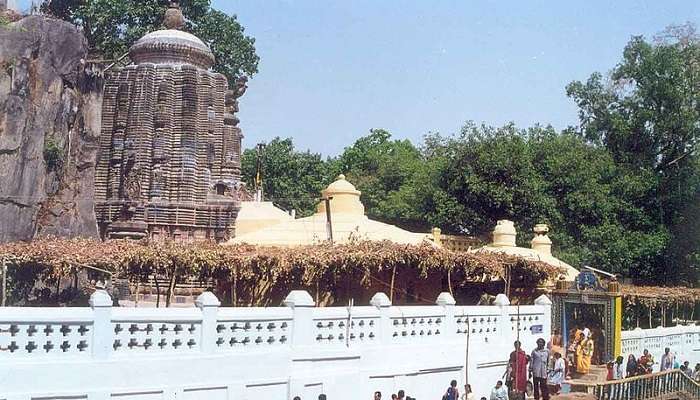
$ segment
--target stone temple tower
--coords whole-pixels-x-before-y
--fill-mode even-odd
[[[103,238],[172,238],[178,240],[225,240],[231,237],[235,219],[240,206],[236,196],[240,175],[241,134],[235,114],[238,110],[237,98],[246,91],[245,78],[235,82],[233,91],[229,89],[226,76],[209,71],[215,60],[210,48],[196,37],[183,31],[184,19],[178,6],[174,3],[165,14],[165,29],[149,33],[136,42],[128,51],[132,64],[113,73],[105,84],[99,158],[95,182],[96,214]]]

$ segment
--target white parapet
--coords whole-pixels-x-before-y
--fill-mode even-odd
[[[658,363],[666,347],[669,348],[675,355],[677,361],[681,363],[688,360],[693,369],[696,363],[700,363],[700,326],[696,325],[690,326],[660,327],[649,329],[636,329],[622,332],[622,354],[625,358],[630,354],[634,354],[637,358],[642,355],[645,349],[649,351]],[[654,368],[658,368],[657,364]]]
[[[453,378],[463,385],[468,378],[478,397],[487,395],[491,384],[502,377],[513,340],[519,339],[527,350],[538,337],[549,338],[551,304],[539,299],[537,305],[511,306],[505,296],[499,295],[494,306],[458,306],[450,293],[441,293],[433,306],[393,306],[385,293],[374,294],[369,305],[317,308],[311,296],[306,291],[292,291],[284,301],[284,307],[222,308],[214,293],[202,293],[193,308],[132,308],[112,307],[112,300],[103,289],[91,295],[89,308],[0,308],[0,400],[54,399],[59,398],[142,400],[291,398],[316,399],[321,392],[336,400],[368,399],[376,389],[388,395],[402,389],[410,396],[424,399],[439,397]]]

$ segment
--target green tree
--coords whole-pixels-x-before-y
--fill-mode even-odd
[[[166,0],[51,0],[42,5],[42,11],[82,27],[92,53],[110,59],[115,59],[125,54],[133,43],[147,33],[162,28],[164,14],[170,2]],[[255,52],[254,39],[244,34],[244,29],[237,20],[235,15],[230,16],[211,8],[209,0],[181,0],[180,4],[187,21],[187,30],[197,36],[210,46],[216,58],[214,70],[227,76],[230,82],[241,76],[251,76],[257,73],[258,57]]]
[[[262,169],[261,174],[265,199],[286,210],[296,210],[298,216],[307,216],[313,214],[320,197],[321,191],[334,179],[332,161],[324,161],[320,155],[309,151],[302,152],[295,149],[292,139],[282,139],[278,137],[266,144],[264,150],[261,162]],[[242,171],[243,179],[249,188],[254,188],[257,171],[257,151],[253,149],[246,149],[242,156]]]
[[[546,194],[554,200],[556,212],[548,215],[548,220],[555,229],[552,236],[558,247],[559,257],[574,265],[589,264],[609,271],[644,280],[653,279],[661,262],[661,257],[668,242],[668,231],[644,212],[645,199],[654,197],[654,179],[650,176],[631,173],[623,166],[618,165],[606,149],[586,142],[583,138],[571,132],[557,134],[546,132],[530,136],[529,144],[532,149],[536,169],[546,184]]]
[[[531,149],[528,144],[528,133],[517,129],[513,124],[496,128],[469,122],[462,129],[461,134],[455,137],[443,137],[436,134],[427,137],[423,152],[427,161],[411,183],[412,190],[403,191],[409,202],[427,207],[421,212],[432,222],[449,232],[482,235],[490,231],[498,219],[513,219],[529,227],[546,216],[555,214],[554,201],[546,195],[546,184],[536,170]]]
[[[351,146],[346,148],[339,157],[335,166],[336,172],[345,174],[348,180],[354,184],[362,193],[361,197],[369,216],[378,219],[406,226],[416,225],[416,221],[405,213],[400,204],[395,203],[394,195],[416,171],[423,160],[419,150],[408,140],[391,140],[391,133],[383,129],[372,129],[368,135],[360,138]]]
[[[635,173],[617,164],[607,149],[588,142],[579,135],[569,131],[559,133],[550,127],[537,126],[527,129],[518,129],[511,124],[498,128],[467,123],[459,136],[445,137],[435,134],[427,137],[421,150],[423,161],[401,188],[392,194],[391,201],[404,218],[422,219],[449,232],[475,235],[486,239],[498,219],[507,218],[515,221],[520,230],[519,245],[528,246],[532,235],[527,233],[536,223],[548,223],[553,229],[551,236],[556,244],[554,254],[573,265],[589,264],[610,271],[648,281],[653,279],[663,261],[663,254],[669,239],[668,230],[644,212],[644,203],[655,195],[654,176]]]
[[[580,125],[578,133],[593,143],[605,146],[620,167],[627,170],[626,179],[630,180],[617,188],[621,191],[636,190],[643,186],[644,194],[635,201],[647,218],[643,220],[649,234],[656,232],[650,240],[660,246],[666,239],[667,245],[663,255],[656,255],[654,273],[669,279],[669,284],[676,278],[693,284],[697,283],[697,265],[689,261],[698,250],[698,242],[686,240],[692,234],[695,215],[688,208],[700,200],[700,175],[698,168],[698,150],[700,142],[700,41],[692,24],[667,28],[653,44],[640,37],[633,37],[626,47],[620,64],[613,69],[608,79],[595,72],[585,83],[576,81],[567,86],[567,93],[579,105]]]

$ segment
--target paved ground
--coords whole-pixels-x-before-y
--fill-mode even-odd
[[[556,396],[551,397],[551,400],[596,400],[596,399],[592,394],[582,393],[569,393],[567,394],[563,394]]]
[[[607,370],[605,366],[591,366],[589,374],[583,375],[574,375],[572,380],[566,380],[566,383],[575,384],[588,384],[605,383],[607,376]]]

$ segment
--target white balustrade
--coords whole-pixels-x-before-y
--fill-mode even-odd
[[[694,368],[695,364],[700,362],[700,326],[695,325],[691,326],[660,327],[651,329],[637,329],[622,332],[622,353],[625,358],[630,354],[634,354],[637,358],[643,354],[645,348],[653,355],[656,362],[660,362],[661,357],[664,352],[665,348],[669,348],[676,356],[676,361],[682,362],[689,361],[692,368]],[[658,365],[655,365],[655,371],[658,371]]]
[[[514,340],[520,339],[527,350],[538,337],[549,339],[551,303],[541,297],[535,305],[513,307],[505,296],[499,295],[494,306],[457,306],[449,293],[441,293],[434,306],[393,306],[385,294],[377,293],[367,306],[317,308],[309,294],[303,291],[292,291],[284,302],[284,307],[256,308],[223,308],[212,293],[201,294],[193,308],[112,308],[112,301],[105,291],[97,291],[91,296],[89,308],[0,308],[0,400],[59,399],[189,399],[290,399],[298,395],[303,399],[316,399],[319,393],[326,393],[330,399],[369,398],[375,389],[388,395],[401,389],[416,398],[436,398],[454,378],[463,385],[468,378],[478,396],[486,395],[493,383],[501,377]]]

